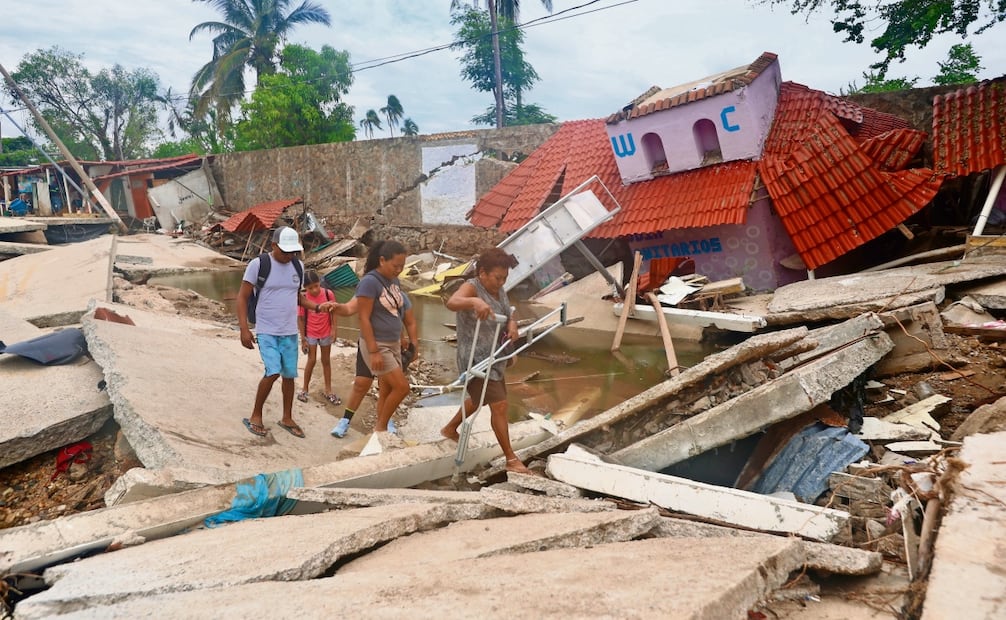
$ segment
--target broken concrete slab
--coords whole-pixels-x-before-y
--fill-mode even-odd
[[[507,481],[521,488],[539,492],[544,494],[549,497],[580,498],[584,496],[583,491],[574,486],[570,485],[554,480],[536,475],[523,474],[514,472],[507,472]]]
[[[830,400],[833,393],[847,385],[894,347],[889,337],[881,331],[853,341],[847,346],[806,363],[729,401],[716,406],[612,453],[613,457],[626,465],[650,471],[657,471],[712,449],[749,436],[778,422],[794,417]]]
[[[715,619],[744,617],[751,607],[782,585],[803,559],[797,541],[781,540],[720,539],[658,539],[605,544],[588,549],[563,549],[424,565],[424,570],[396,574],[392,580],[386,572],[367,571],[296,583],[268,582],[147,597],[110,606],[81,609],[65,618],[152,617],[191,618],[211,616],[252,617],[267,609],[280,609],[287,617],[314,617],[320,610],[337,617],[359,616],[362,610],[373,617],[400,617],[403,609],[416,618],[470,617],[491,618],[514,617],[605,617],[636,618],[649,617]],[[619,581],[635,584],[633,588],[611,587],[611,567],[617,566]],[[687,584],[668,596],[667,584]],[[731,558],[730,562],[708,562],[710,558]]]
[[[90,241],[56,247],[47,252],[23,256],[0,262],[0,302],[6,312],[40,327],[64,326],[78,323],[90,300],[111,301],[112,257],[115,251],[116,237],[106,235]]]
[[[86,356],[64,365],[44,366],[13,354],[0,355],[0,372],[3,376],[0,386],[0,452],[0,468],[18,463],[34,456],[81,440],[98,431],[112,415],[112,405],[106,392],[98,388],[103,376],[100,366]],[[8,345],[42,336],[52,331],[40,329],[22,319],[8,313],[5,306],[0,312],[0,336]]]
[[[136,467],[128,470],[111,484],[104,496],[106,506],[110,506],[149,499],[208,486],[226,485],[232,482],[232,476],[213,471],[186,469],[150,469]]]
[[[734,489],[705,484],[681,478],[564,454],[549,455],[547,471],[550,476],[581,488],[646,504],[652,504],[671,510],[763,531],[791,533],[822,541],[830,540],[849,519],[849,513]]]
[[[1006,469],[1002,464],[1002,448],[1006,432],[967,436],[961,451],[956,456],[967,465],[952,484],[954,492],[939,529],[921,620],[933,620],[962,617],[962,602],[966,602],[967,618],[989,619],[1002,617],[1003,605],[1001,593],[1006,591],[1006,574],[1002,571],[1004,550],[1006,546],[1006,513],[1002,510],[1006,501]]]
[[[868,416],[863,419],[863,426],[855,436],[863,441],[884,442],[925,440],[930,438],[934,431],[903,423],[895,423]]]
[[[450,506],[407,504],[241,521],[220,528],[204,529],[49,568],[42,575],[51,588],[20,602],[17,615],[24,619],[49,617],[82,609],[165,593],[266,581],[288,581],[310,579],[320,576],[341,558],[356,554],[393,539],[453,521],[455,517]]]
[[[18,217],[2,217],[0,220],[0,235],[7,235],[21,232],[42,231],[46,230],[46,224],[25,219]]]
[[[951,399],[945,395],[935,394],[905,407],[884,417],[883,420],[888,422],[906,424],[939,432],[941,426],[935,421],[934,416],[941,416],[949,411]]]
[[[604,412],[580,422],[550,438],[527,448],[517,450],[517,455],[526,463],[536,457],[561,449],[574,441],[588,443],[594,440],[602,440],[620,432],[623,425],[633,438],[645,436],[645,431],[632,430],[634,417],[659,407],[676,394],[688,388],[708,381],[709,377],[749,361],[762,359],[804,338],[808,333],[805,326],[788,330],[756,335],[724,351],[707,356],[703,361],[683,371],[676,376],[652,387]],[[500,463],[490,468],[480,476],[484,481],[504,472],[506,464]]]
[[[200,271],[243,270],[246,264],[222,254],[192,239],[155,234],[136,234],[119,238],[114,261],[116,270],[121,272],[130,280],[145,278],[149,275],[159,276]]]
[[[125,505],[106,508],[66,516],[53,520],[0,530],[0,574],[19,572],[34,572],[55,563],[105,549],[116,539],[136,535],[150,540],[173,535],[185,529],[202,523],[205,518],[230,508],[235,492],[232,484],[222,487],[209,487]]]
[[[341,576],[362,571],[396,574],[406,571],[423,570],[422,565],[465,559],[471,559],[575,547],[592,547],[601,544],[633,540],[649,532],[661,520],[656,507],[638,511],[620,511],[597,513],[562,513],[521,515],[502,518],[457,522],[440,529],[420,533],[396,540],[340,567],[337,574]]]
[[[983,405],[974,410],[956,430],[950,437],[955,441],[963,441],[966,436],[982,433],[988,434],[1006,430],[1006,398],[1000,398],[994,402]]]
[[[352,488],[316,488],[294,487],[285,494],[287,498],[305,502],[315,503],[339,508],[376,506],[392,504],[419,503],[453,504],[457,503],[482,504],[482,499],[479,493],[474,491],[441,491],[400,488],[384,489]]]
[[[805,555],[805,568],[843,575],[869,575],[878,573],[883,565],[883,555],[877,552],[861,550],[823,542],[801,541]],[[670,517],[661,517],[656,526],[650,531],[650,535],[661,538],[726,537],[752,537],[773,536],[769,534]]]
[[[144,325],[143,312],[133,311],[137,325],[114,323],[85,315],[82,326],[92,355],[103,369],[116,420],[142,463],[149,468],[191,469],[217,473],[235,481],[258,473],[326,463],[336,458],[339,442],[328,434],[334,419],[320,403],[295,404],[295,419],[305,432],[306,439],[297,438],[275,426],[281,415],[281,393],[277,385],[266,404],[264,421],[271,432],[265,437],[254,436],[240,422],[248,416],[263,367],[257,350],[242,349],[234,331],[229,339],[207,335],[195,320],[190,334],[182,338],[177,331]],[[192,373],[192,359],[200,359],[200,366],[213,372]],[[247,400],[234,397],[243,393]]]
[[[1006,276],[1006,263],[994,256],[969,257],[965,260],[937,262],[873,272],[836,276],[792,283],[775,290],[768,309],[773,312],[806,312],[836,306],[845,306],[853,304],[875,305],[874,311],[916,304],[926,300],[913,297],[923,292],[942,288],[948,285]],[[931,300],[938,304],[944,300],[940,298]]]
[[[878,314],[884,324],[886,332],[894,344],[894,349],[875,366],[872,376],[879,377],[890,376],[907,372],[917,372],[937,367],[946,362],[961,364],[963,360],[949,349],[950,345],[943,328],[943,323],[937,307],[932,302],[895,309]]]
[[[994,310],[1006,310],[1006,280],[1000,279],[990,281],[964,288],[962,292],[966,295],[972,298],[984,308]]]
[[[416,406],[409,411],[406,421],[400,427],[399,435],[408,443],[427,443],[440,441],[445,438],[439,432],[460,408],[461,391],[454,392],[455,399],[453,404],[432,406]],[[486,432],[491,431],[489,408],[487,404],[478,413],[473,423],[472,432]]]
[[[484,487],[479,492],[486,504],[502,511],[513,514],[540,513],[602,512],[618,509],[613,503],[605,500],[579,499],[552,497],[548,497],[520,492],[514,492],[492,487]]]
[[[51,250],[51,246],[34,243],[23,243],[8,241],[2,241],[0,244],[0,255],[18,256],[28,254],[34,254]]]

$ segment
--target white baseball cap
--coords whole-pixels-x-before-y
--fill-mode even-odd
[[[280,249],[285,252],[299,252],[303,251],[298,234],[294,229],[284,226],[274,231],[272,241],[277,244]]]

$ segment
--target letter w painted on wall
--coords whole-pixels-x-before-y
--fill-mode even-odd
[[[614,152],[618,158],[630,156],[634,154],[636,150],[632,134],[620,134],[617,138],[617,143],[616,141],[616,137],[612,137],[611,140]]]

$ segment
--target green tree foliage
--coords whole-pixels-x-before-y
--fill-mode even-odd
[[[978,81],[977,75],[984,68],[980,62],[980,58],[974,52],[972,44],[955,44],[950,48],[947,61],[938,63],[941,72],[932,79],[936,85],[947,85],[973,83]]]
[[[845,41],[864,43],[866,30],[884,29],[880,35],[869,41],[874,50],[883,55],[883,59],[871,66],[883,77],[893,60],[904,61],[906,50],[913,47],[924,48],[936,34],[953,33],[963,38],[973,34],[979,34],[1006,20],[1006,1],[1002,0],[873,0],[869,1],[851,0],[761,0],[770,5],[788,5],[794,14],[827,11],[835,13],[831,21],[834,31],[845,35]]]
[[[2,138],[2,153],[0,153],[0,167],[22,167],[36,165],[41,162],[42,156],[29,139],[23,136],[19,136],[12,138]]]
[[[388,96],[386,105],[379,110],[387,118],[389,132],[391,133],[391,137],[394,137],[393,128],[404,115],[404,110],[398,98],[393,94]]]
[[[213,35],[213,56],[193,77],[191,91],[197,102],[195,109],[197,115],[203,116],[211,107],[216,108],[218,124],[229,122],[231,109],[245,96],[244,70],[247,66],[255,71],[258,83],[266,76],[276,72],[279,51],[292,30],[301,25],[315,23],[331,25],[330,13],[320,5],[306,0],[291,10],[291,0],[192,0],[209,4],[221,14],[223,21],[208,21],[196,25],[189,34],[190,41],[198,33],[207,32]]]
[[[369,138],[373,138],[374,130],[382,128],[382,123],[380,117],[376,111],[370,108],[366,113],[364,118],[360,120],[359,124],[364,129],[365,133]]]
[[[908,78],[897,78],[887,79],[883,77],[875,71],[863,72],[865,83],[862,87],[857,86],[855,82],[850,83],[847,89],[842,89],[841,94],[872,93],[886,92],[906,90],[914,88],[920,77]]]
[[[518,105],[513,101],[512,104],[505,106],[504,126],[509,126],[553,123],[557,121],[557,117],[547,113],[539,106],[535,104]],[[482,114],[472,117],[471,122],[478,125],[495,125],[496,119],[496,112],[495,105],[492,105]]]
[[[120,64],[93,74],[81,62],[82,57],[56,47],[46,50],[38,50],[26,55],[11,76],[36,106],[60,138],[74,155],[83,159],[120,160],[143,158],[149,154],[149,143],[160,136],[157,115],[159,81],[157,75],[147,69],[126,70]],[[19,102],[13,89],[4,85],[13,102]],[[44,133],[39,126],[38,133]]]
[[[341,100],[349,91],[353,78],[349,63],[349,53],[325,45],[319,53],[307,47],[291,44],[282,49],[280,69],[271,74],[261,76],[257,87],[250,100],[241,104],[242,118],[235,126],[235,149],[240,150],[262,149],[353,140],[356,135],[352,120],[353,108]]]
[[[456,42],[451,48],[463,52],[461,59],[461,75],[478,91],[495,93],[496,86],[489,16],[483,11],[470,8],[453,13],[451,24],[457,26]],[[524,33],[503,18],[499,35],[502,69],[504,125],[511,125],[515,119],[526,118],[529,110],[543,111],[538,105],[522,103],[522,95],[541,79],[533,67],[525,60],[521,45]],[[523,108],[521,112],[511,113],[510,108]],[[490,109],[495,113],[495,105]]]
[[[419,133],[419,129],[416,123],[410,118],[406,118],[403,122],[401,129],[404,136],[417,136]]]

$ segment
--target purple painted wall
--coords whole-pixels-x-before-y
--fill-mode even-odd
[[[781,72],[777,59],[757,76],[750,85],[736,90],[615,124],[605,126],[623,182],[630,183],[653,178],[653,167],[659,159],[660,146],[667,161],[667,173],[701,168],[709,145],[718,142],[723,161],[759,158],[774,116],[781,80]]]
[[[727,225],[699,228],[672,230],[646,235],[630,236],[629,245],[632,250],[641,252],[644,260],[641,270],[646,273],[650,257],[687,256],[694,260],[697,273],[716,281],[742,277],[746,286],[755,291],[769,291],[795,281],[806,279],[806,272],[786,269],[779,264],[781,260],[794,254],[795,250],[778,217],[771,211],[768,199],[761,199],[749,209],[747,221],[741,225]]]

